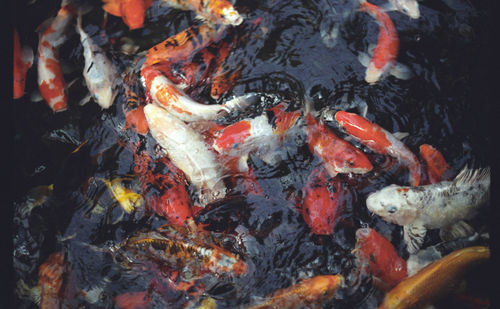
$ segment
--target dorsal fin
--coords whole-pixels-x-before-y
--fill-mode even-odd
[[[490,175],[490,168],[469,169],[467,165],[464,166],[464,167],[455,178],[453,181],[453,185],[456,186],[468,184],[472,184],[479,181],[488,181],[489,183]]]

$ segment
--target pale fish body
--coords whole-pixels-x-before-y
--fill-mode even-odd
[[[141,79],[145,87],[149,92],[154,102],[166,109],[170,113],[180,119],[187,122],[206,120],[214,120],[228,114],[234,110],[241,110],[248,106],[253,101],[249,100],[232,100],[225,103],[227,104],[215,104],[209,105],[196,102],[187,95],[159,71],[152,67],[146,65],[141,72]]]
[[[399,11],[405,14],[414,19],[418,19],[420,16],[419,6],[417,1],[415,0],[389,0],[390,4],[398,11]]]
[[[107,58],[104,51],[97,45],[93,43],[91,38],[84,31],[81,24],[81,14],[78,17],[76,30],[80,35],[81,42],[84,52],[85,64],[83,74],[88,90],[96,102],[104,109],[109,108],[113,103],[116,93],[114,90],[117,77],[117,72],[111,60]]]
[[[370,211],[380,216],[386,221],[400,225],[404,227],[404,237],[410,253],[414,253],[418,251],[423,241],[427,229],[448,228],[462,220],[470,219],[476,214],[480,207],[484,205],[489,201],[490,187],[490,169],[469,169],[465,166],[453,181],[444,181],[429,185],[414,187],[407,187],[392,185],[370,194],[365,202]]]
[[[149,104],[145,106],[144,111],[152,136],[163,148],[172,162],[183,171],[189,180],[198,189],[200,203],[203,206],[217,199],[223,198],[227,192],[223,179],[223,168],[217,161],[214,153],[209,150],[203,140],[202,136],[187,125],[183,121],[172,115],[162,108],[153,104]]]

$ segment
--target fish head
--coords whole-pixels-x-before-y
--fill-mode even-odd
[[[243,21],[243,17],[231,6],[230,7],[226,7],[221,9],[220,14],[223,20],[224,24],[236,26],[240,25]]]
[[[419,8],[418,3],[416,0],[399,0],[401,1],[397,1],[397,6],[398,10],[399,10],[410,17],[414,19],[418,19],[420,16]]]
[[[94,100],[103,108],[106,109],[110,107],[113,103],[116,93],[112,87],[108,85],[102,85],[104,86],[98,88],[94,90],[93,95]]]
[[[372,170],[373,166],[369,160],[363,152],[354,147],[346,147],[343,151],[336,156],[335,165],[336,169],[338,173],[348,173],[363,174],[368,172]]]
[[[319,297],[325,300],[331,299],[335,294],[339,286],[343,285],[344,279],[342,275],[338,274],[339,275],[323,275],[314,277],[308,280],[302,281],[308,286],[309,294],[314,296]]]
[[[374,213],[381,217],[386,221],[403,226],[413,222],[417,217],[417,208],[407,200],[406,195],[401,192],[406,191],[401,187],[393,184],[378,191],[369,194],[366,201],[366,205],[370,212]]]
[[[374,84],[375,83],[383,76],[385,71],[384,68],[377,68],[373,62],[370,62],[367,68],[365,75],[365,81],[370,84]]]

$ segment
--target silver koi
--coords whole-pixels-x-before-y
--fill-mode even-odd
[[[444,181],[429,185],[414,187],[398,186],[394,184],[372,193],[367,197],[366,204],[370,211],[380,216],[386,221],[403,226],[404,230],[404,237],[409,253],[416,253],[419,249],[423,242],[427,229],[439,229],[442,237],[447,233],[454,233],[453,229],[461,229],[467,232],[466,224],[460,220],[472,219],[481,207],[489,202],[490,188],[490,168],[469,169],[465,166],[453,181]]]

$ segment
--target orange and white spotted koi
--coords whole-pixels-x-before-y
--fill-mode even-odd
[[[230,2],[226,0],[162,0],[162,2],[166,3],[175,8],[185,10],[191,10],[195,12],[201,20],[203,19],[212,24],[221,24],[237,26],[243,22],[243,17],[238,13]]]
[[[123,22],[128,26],[130,30],[138,29],[143,27],[146,12],[152,4],[153,0],[103,0],[103,9],[110,14],[118,17],[122,17]]]
[[[71,21],[76,14],[71,4],[66,4],[67,1],[64,1],[57,15],[46,30],[43,33],[40,38],[38,48],[38,82],[40,93],[43,98],[54,112],[60,112],[67,109],[67,102],[66,87],[63,74],[59,63],[58,54],[58,47],[62,45],[67,39],[64,33],[67,29]]]

